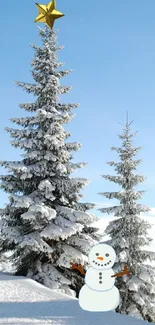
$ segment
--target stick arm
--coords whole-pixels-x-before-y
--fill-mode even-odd
[[[110,277],[122,277],[124,275],[130,275],[130,272],[128,270],[126,265],[124,265],[124,270],[121,272],[115,274]]]
[[[86,274],[86,272],[84,270],[82,265],[80,264],[73,264],[71,261],[70,264],[72,266],[72,270],[78,270],[81,274],[85,276]]]

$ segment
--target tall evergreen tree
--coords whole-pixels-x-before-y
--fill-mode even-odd
[[[80,274],[71,268],[70,262],[87,264],[87,257],[90,249],[99,239],[98,230],[90,225],[97,219],[86,211],[95,206],[89,203],[80,203],[81,195],[79,191],[89,183],[87,179],[70,177],[72,172],[86,165],[83,163],[73,163],[72,158],[73,153],[81,147],[80,143],[66,141],[71,134],[65,131],[62,125],[69,122],[75,116],[70,112],[79,105],[75,104],[61,103],[58,96],[69,92],[71,87],[60,85],[60,79],[69,74],[70,70],[60,70],[62,63],[57,61],[57,51],[61,49],[57,44],[55,32],[47,28],[39,30],[44,46],[40,47],[32,45],[35,52],[35,58],[32,64],[32,73],[34,84],[20,82],[16,83],[29,93],[37,97],[34,103],[21,104],[20,107],[34,115],[22,118],[12,118],[11,121],[23,127],[19,129],[7,128],[7,130],[13,138],[12,145],[24,150],[23,159],[19,161],[2,161],[1,165],[8,169],[10,173],[1,177],[1,188],[10,193],[9,202],[1,212],[1,216],[5,221],[1,234],[1,251],[14,250],[14,259],[18,275],[28,276],[49,287],[71,294],[76,289],[77,296],[83,280]]]
[[[155,259],[155,253],[149,251],[148,245],[150,244],[151,240],[148,235],[148,229],[152,226],[140,217],[140,212],[145,212],[149,210],[146,206],[136,203],[142,196],[144,192],[136,190],[137,185],[144,181],[144,177],[136,174],[135,171],[138,165],[142,161],[139,159],[134,159],[140,148],[138,147],[134,147],[132,141],[136,133],[132,133],[130,127],[131,123],[127,122],[123,131],[123,135],[118,135],[122,142],[122,147],[113,147],[110,149],[117,152],[120,160],[117,162],[112,161],[107,163],[114,168],[116,174],[115,176],[105,175],[101,176],[105,179],[115,183],[121,187],[121,191],[98,193],[109,199],[118,199],[121,205],[100,209],[101,212],[111,214],[118,218],[110,222],[105,230],[106,235],[109,235],[110,239],[107,242],[115,249],[117,256],[117,260],[115,264],[116,273],[124,268],[125,263],[131,273],[130,277],[126,276],[116,279],[116,285],[120,291],[121,297],[121,302],[116,311],[121,313],[133,315],[148,321],[155,321],[155,283],[154,278],[155,272],[149,262]]]

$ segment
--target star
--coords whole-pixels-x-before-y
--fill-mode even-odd
[[[52,29],[55,19],[61,18],[61,17],[65,15],[56,10],[56,1],[54,0],[50,2],[46,5],[43,5],[36,3],[36,5],[39,11],[39,13],[35,20],[35,22],[43,22],[47,24],[50,29]]]

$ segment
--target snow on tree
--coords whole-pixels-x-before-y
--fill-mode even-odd
[[[87,265],[87,257],[90,249],[100,238],[97,227],[91,226],[97,218],[86,211],[94,208],[93,204],[79,202],[82,197],[80,192],[88,183],[87,179],[71,177],[71,174],[79,168],[84,167],[86,163],[73,163],[73,153],[81,148],[80,143],[67,141],[71,134],[65,131],[62,125],[71,121],[74,115],[70,112],[79,105],[60,102],[60,96],[69,92],[72,87],[59,84],[61,79],[69,74],[71,70],[63,70],[59,69],[63,64],[57,61],[57,51],[63,49],[57,45],[55,32],[46,28],[40,30],[43,47],[32,45],[35,52],[35,57],[32,63],[32,75],[34,80],[33,84],[17,82],[18,86],[22,87],[27,92],[33,94],[36,98],[34,103],[21,104],[20,107],[33,115],[22,118],[11,118],[12,122],[20,126],[20,129],[6,128],[13,139],[12,144],[15,148],[20,148],[24,151],[21,161],[0,161],[1,166],[9,170],[9,174],[1,177],[1,188],[10,194],[8,203],[1,213],[1,217],[5,220],[5,224],[2,228],[1,235],[1,247],[2,253],[11,249],[15,252],[13,256],[16,268],[16,274],[28,276],[51,288],[72,294],[76,291],[77,296],[84,279],[76,271],[71,269],[70,262]]]
[[[117,260],[114,267],[117,273],[123,269],[125,263],[131,273],[130,276],[125,276],[116,279],[116,285],[120,291],[121,299],[120,306],[115,310],[118,312],[135,316],[150,321],[155,321],[155,272],[150,262],[155,259],[155,253],[150,251],[148,246],[152,240],[148,235],[148,230],[152,226],[140,217],[140,213],[148,211],[149,208],[136,202],[141,198],[144,192],[136,190],[139,183],[143,182],[145,178],[143,176],[137,175],[135,171],[141,160],[135,158],[140,149],[139,147],[133,147],[133,137],[137,134],[132,132],[130,126],[132,122],[130,124],[127,118],[127,122],[123,130],[123,134],[118,136],[122,142],[122,147],[113,147],[110,149],[116,151],[119,157],[119,162],[110,161],[108,164],[113,167],[116,173],[116,176],[104,175],[102,177],[107,180],[113,182],[121,187],[121,191],[98,193],[109,199],[115,199],[119,201],[121,205],[99,209],[103,213],[114,214],[114,220],[110,222],[105,230],[105,234],[110,238],[107,242],[116,250]]]

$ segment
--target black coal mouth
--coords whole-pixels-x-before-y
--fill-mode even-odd
[[[111,262],[111,260],[109,260],[109,261],[103,264],[104,263],[101,264],[95,261],[93,261],[94,264],[100,266],[106,266],[110,264]]]

